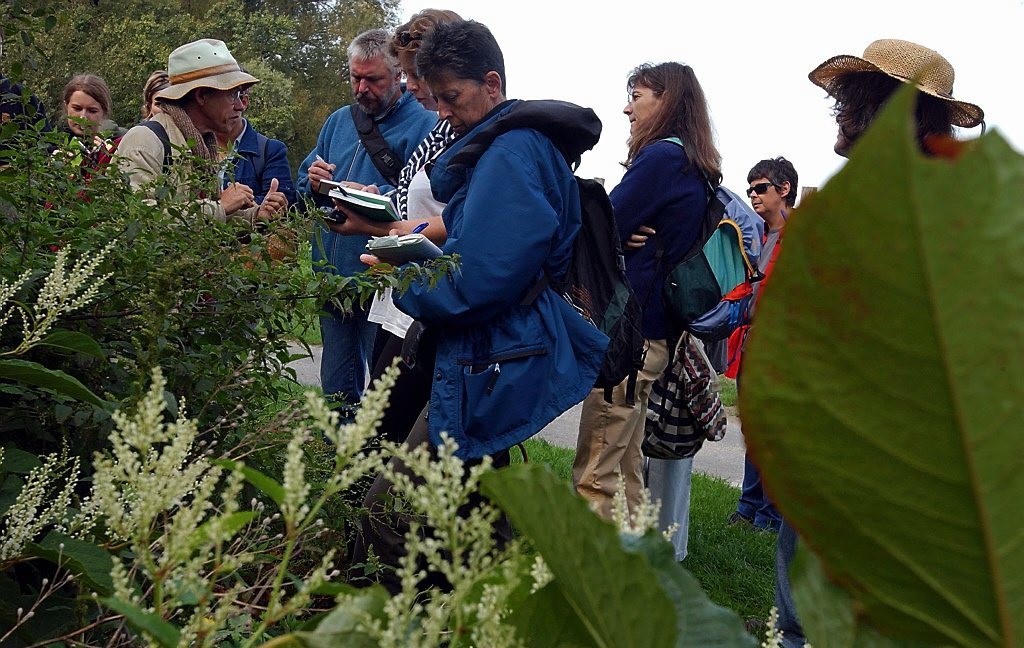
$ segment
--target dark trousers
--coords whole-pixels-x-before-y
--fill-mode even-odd
[[[394,510],[394,503],[390,495],[394,484],[382,474],[377,477],[364,498],[364,511],[360,520],[361,533],[356,539],[353,554],[353,565],[367,564],[371,548],[383,569],[372,576],[393,595],[401,591],[401,583],[397,571],[401,559],[406,555],[405,542],[413,521],[424,522],[418,514]],[[429,444],[427,416],[424,408],[405,440],[405,445],[410,449]],[[422,591],[435,586],[443,591],[451,588],[442,574],[429,572],[419,586]],[[502,544],[511,538],[511,526],[503,514],[495,524],[494,536],[497,543]],[[391,458],[391,465],[396,472],[408,475],[416,486],[423,484],[423,480],[411,472],[406,465],[396,458]],[[464,516],[483,501],[483,496],[475,492],[457,513]],[[509,453],[507,449],[492,455],[493,467],[500,468],[509,465]],[[478,459],[466,461],[466,468],[479,463]],[[429,527],[421,526],[421,534],[430,534]]]
[[[794,528],[783,520],[781,526],[777,540],[776,558],[775,565],[776,572],[775,605],[778,611],[778,625],[777,629],[783,631],[783,648],[800,648],[805,644],[805,640],[791,592],[789,569],[794,559],[798,543],[798,538]]]
[[[777,531],[782,521],[780,514],[763,490],[761,476],[755,464],[745,454],[744,463],[744,476],[742,484],[741,493],[737,506],[739,514],[750,521],[756,528]]]
[[[399,364],[401,371],[392,389],[389,404],[381,421],[379,432],[382,438],[397,443],[402,442],[409,433],[423,409],[429,401],[432,383],[435,351],[435,344],[431,336],[424,335],[417,354],[417,359],[413,367],[409,367],[403,362]],[[404,339],[386,332],[377,361],[371,374],[371,382],[376,380],[391,365],[394,358],[401,355]]]

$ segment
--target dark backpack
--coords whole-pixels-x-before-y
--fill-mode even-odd
[[[626,403],[634,405],[637,372],[643,367],[643,351],[644,341],[641,329],[642,312],[639,303],[626,278],[624,258],[610,200],[602,185],[595,181],[576,177],[580,195],[582,223],[573,245],[572,259],[561,294],[588,320],[609,337],[609,344],[595,387],[606,389],[605,399],[611,403],[611,389],[627,378]]]
[[[168,133],[162,124],[154,120],[146,120],[139,123],[139,125],[147,128],[159,139],[163,147],[163,156],[162,169],[165,174],[170,167],[172,162],[172,148]]]
[[[612,387],[627,379],[626,403],[634,405],[636,376],[643,363],[643,338],[641,330],[641,308],[625,276],[625,264],[610,201],[602,185],[595,181],[576,177],[581,207],[581,227],[572,245],[572,256],[565,279],[555,282],[546,274],[535,282],[521,301],[525,305],[531,303],[549,285],[571,303],[583,317],[608,336],[610,340],[595,387],[605,389],[605,397],[610,403]],[[520,101],[508,112],[477,133],[450,162],[449,166],[472,166],[499,135],[515,128],[532,128],[549,138],[571,166],[575,166],[581,153],[598,142],[601,122],[591,110],[590,119],[579,119],[576,105],[551,100]],[[582,141],[586,146],[575,146]]]
[[[576,176],[580,196],[581,226],[573,243],[571,260],[565,278],[553,284],[547,275],[535,284],[520,303],[529,304],[549,285],[560,294],[587,320],[609,337],[609,344],[594,387],[605,389],[605,399],[611,403],[611,389],[627,379],[626,405],[634,406],[638,371],[643,367],[644,341],[641,329],[642,312],[638,301],[626,277],[624,258],[610,200],[603,186],[597,181]]]

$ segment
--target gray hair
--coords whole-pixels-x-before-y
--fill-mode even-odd
[[[363,60],[370,60],[382,58],[389,67],[397,71],[399,70],[399,61],[391,50],[390,45],[391,35],[384,29],[378,28],[365,31],[355,37],[348,46],[347,53],[349,61],[356,59]]]

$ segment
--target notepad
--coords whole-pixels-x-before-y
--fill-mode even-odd
[[[394,208],[389,198],[381,195],[344,187],[339,185],[328,193],[329,197],[341,203],[348,209],[359,214],[365,218],[379,222],[392,222],[401,220]]]
[[[423,261],[441,256],[443,251],[422,234],[406,234],[371,238],[366,245],[366,250],[388,264],[399,265],[411,261]]]

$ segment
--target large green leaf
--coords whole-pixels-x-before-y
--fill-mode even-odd
[[[0,472],[9,472],[19,474],[28,474],[33,469],[43,465],[37,456],[33,454],[19,449],[12,446],[4,446],[3,453],[2,465],[0,465]]]
[[[84,354],[93,357],[101,359],[105,357],[104,353],[101,347],[92,337],[80,332],[61,330],[56,330],[47,335],[38,345],[43,346],[48,346],[65,351]]]
[[[245,466],[243,462],[226,459],[220,459],[210,462],[228,470],[240,469],[246,480],[260,491],[271,498],[279,506],[284,502],[285,494],[283,487],[276,481],[258,470]]]
[[[378,643],[358,628],[368,618],[383,618],[385,605],[389,599],[388,592],[378,585],[360,590],[347,599],[324,617],[313,631],[300,631],[288,635],[299,645],[308,648],[333,648],[339,646],[355,648],[375,648]]]
[[[814,554],[801,546],[791,570],[792,595],[800,614],[800,623],[808,642],[817,648],[924,648],[927,644],[911,643],[906,640],[897,641],[884,638],[871,628],[866,626],[858,616],[851,598],[845,591],[830,582],[823,572],[820,561]]]
[[[7,380],[31,385],[48,389],[53,391],[99,407],[107,408],[108,404],[97,396],[78,380],[62,371],[49,369],[38,363],[15,359],[0,359],[0,380]]]
[[[151,637],[154,642],[163,648],[176,648],[180,639],[180,633],[177,627],[155,614],[144,611],[132,604],[113,597],[109,597],[99,600],[103,605],[117,613],[123,615],[127,623],[137,631],[142,632]]]
[[[576,618],[576,622],[589,633],[591,645],[621,648],[668,646],[754,646],[746,635],[737,638],[733,630],[743,627],[737,616],[712,605],[692,578],[671,557],[671,547],[656,534],[624,544],[615,527],[597,517],[580,498],[545,466],[522,464],[484,475],[483,492],[498,504],[544,558],[567,605],[555,613]],[[550,602],[562,600],[545,594]]]
[[[106,550],[84,541],[51,531],[39,544],[28,544],[25,553],[28,555],[37,556],[71,571],[85,586],[101,595],[109,595],[113,590],[113,584],[110,574],[113,565],[111,556]]]
[[[1024,477],[1024,267],[1024,160],[995,132],[983,137],[956,160],[922,158],[911,138],[909,94],[898,95],[859,144],[846,167],[790,219],[783,250],[761,303],[745,361],[741,408],[745,437],[773,498],[824,562],[826,573],[850,591],[868,621],[892,637],[968,646],[1024,646],[1024,527],[1021,523]]]
[[[641,537],[624,538],[624,543],[628,550],[635,551],[647,557],[656,574],[659,582],[668,594],[674,605],[678,615],[678,634],[676,644],[677,648],[727,648],[741,646],[755,647],[757,643],[747,631],[740,617],[731,610],[715,605],[702,589],[698,580],[676,561],[674,548],[659,532],[651,531]]]
[[[566,610],[572,609],[571,603],[567,600],[559,583],[551,582],[514,607],[507,620],[516,630],[517,637],[531,648],[592,648],[597,645],[592,638],[587,628],[576,614],[567,614]]]

